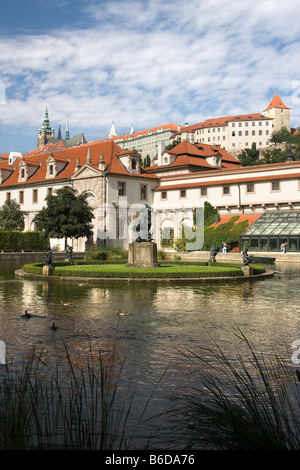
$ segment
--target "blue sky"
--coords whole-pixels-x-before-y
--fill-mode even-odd
[[[98,0],[0,0],[0,154],[12,151],[26,152],[36,147],[38,130],[42,123],[46,105],[48,105],[50,122],[57,134],[59,124],[64,135],[67,118],[69,122],[71,136],[83,132],[87,140],[95,140],[107,137],[113,120],[119,135],[130,132],[132,123],[136,131],[169,123],[179,124],[200,122],[208,118],[247,113],[262,112],[269,103],[276,91],[287,106],[291,107],[292,127],[300,126],[300,49],[299,6],[297,0],[242,0],[229,2],[225,0],[189,0],[185,2],[174,0],[110,1]]]

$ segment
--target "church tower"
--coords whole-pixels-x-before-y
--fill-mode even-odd
[[[46,109],[44,119],[42,126],[39,130],[38,132],[38,136],[37,147],[39,148],[43,146],[47,143],[49,139],[54,138],[54,128],[51,128],[48,113],[48,108],[46,105]]]
[[[290,108],[285,105],[276,92],[268,107],[264,110],[262,114],[266,117],[273,118],[272,125],[272,132],[281,131],[282,127],[286,127],[290,132]]]

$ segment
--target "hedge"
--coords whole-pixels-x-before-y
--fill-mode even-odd
[[[0,251],[20,252],[25,251],[33,252],[44,251],[46,250],[49,243],[49,237],[46,236],[44,232],[32,231],[23,232],[19,231],[0,231]]]
[[[59,262],[53,263],[55,267],[54,275],[58,276],[75,277],[106,278],[152,278],[163,279],[174,278],[178,279],[183,278],[198,278],[231,276],[229,277],[243,276],[243,272],[240,265],[216,264],[208,267],[206,262],[200,263],[161,263],[161,267],[169,268],[180,264],[185,270],[172,270],[168,273],[167,269],[147,268],[133,268],[123,269],[125,263],[115,262],[95,262],[77,261],[72,265],[67,262]],[[31,274],[42,274],[43,263],[26,264],[23,268],[24,271]],[[93,266],[98,265],[104,267],[107,265],[116,266],[121,265],[120,270],[92,270],[94,269],[86,270],[80,269],[81,265]],[[265,271],[263,267],[259,266],[253,266],[254,270],[254,274],[259,274]],[[198,271],[188,270],[188,266],[196,266],[200,267]],[[64,269],[68,267],[69,265],[69,269]]]

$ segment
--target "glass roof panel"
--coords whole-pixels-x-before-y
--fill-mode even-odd
[[[273,211],[275,212],[266,212],[246,230],[243,234],[243,236],[252,235],[279,235],[296,234],[300,233],[300,212],[293,211],[289,212]]]

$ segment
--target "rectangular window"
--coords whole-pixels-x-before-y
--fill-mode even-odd
[[[252,126],[255,126],[255,122],[252,122]]]
[[[207,196],[207,188],[205,187],[201,188],[200,189],[200,196],[203,197]]]
[[[262,122],[260,120],[259,122],[259,126],[262,126]]]
[[[125,196],[126,194],[126,183],[124,182],[119,182],[118,185],[118,193],[119,197],[121,196]]]
[[[252,182],[251,184],[247,184],[246,187],[246,192],[249,193],[254,193],[254,185]]]
[[[161,194],[161,199],[167,199],[167,192],[166,191],[162,191]]]
[[[186,190],[180,190],[180,198],[186,198]]]
[[[245,126],[248,127],[248,122],[245,122]]]
[[[23,204],[24,202],[24,191],[19,191],[19,204]]]
[[[223,195],[230,195],[230,186],[223,186],[222,191]]]
[[[141,185],[141,192],[140,194],[141,200],[146,200],[147,198],[147,185]]]
[[[262,135],[262,130],[259,130],[259,135]]]
[[[255,134],[255,130],[253,130],[252,133],[253,137]]]
[[[279,181],[275,181],[271,183],[271,191],[280,191],[280,183]]]
[[[246,132],[245,130],[245,134],[247,137],[249,133],[248,129]]]
[[[11,201],[11,193],[9,192],[7,193],[6,194],[6,201]]]
[[[32,195],[32,201],[33,203],[37,203],[38,201],[38,190],[36,189],[34,189]]]
[[[239,131],[239,136],[242,136],[242,131]]]
[[[53,188],[48,188],[47,191],[47,195],[51,196],[53,193]]]
[[[235,136],[235,131],[232,131],[232,136]]]

